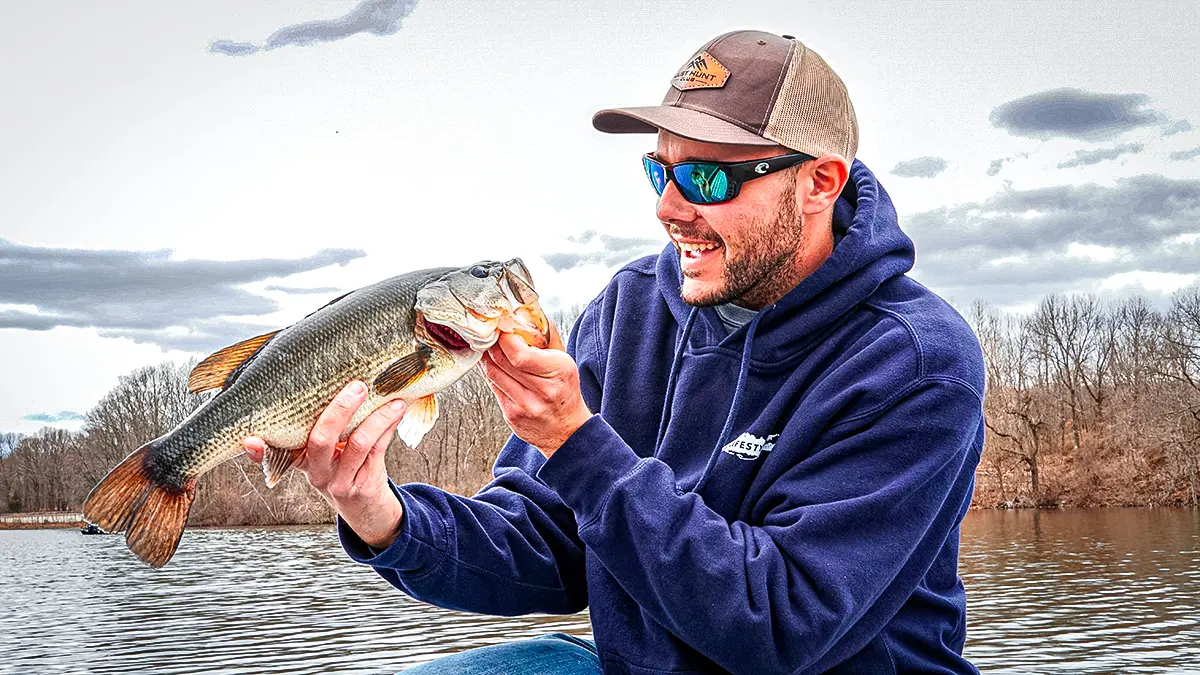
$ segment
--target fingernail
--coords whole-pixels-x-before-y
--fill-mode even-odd
[[[365,393],[366,388],[364,383],[360,381],[356,381],[351,383],[347,390],[349,395],[357,397]]]
[[[403,400],[397,399],[399,400],[392,401],[389,406],[391,410],[398,412],[405,408],[405,404]]]

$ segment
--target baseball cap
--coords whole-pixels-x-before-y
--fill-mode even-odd
[[[777,145],[815,156],[835,153],[852,162],[858,147],[858,124],[845,84],[819,55],[792,36],[779,36],[766,32],[745,30],[726,33],[705,44],[677,71],[660,106],[601,109],[592,119],[595,128],[606,133],[656,133],[659,129],[701,142],[754,145]]]

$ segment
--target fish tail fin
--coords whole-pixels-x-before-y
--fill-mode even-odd
[[[160,568],[169,561],[178,546],[194,496],[194,484],[179,487],[155,482],[147,469],[147,458],[157,441],[153,441],[128,456],[105,477],[90,493],[83,507],[83,518],[108,532],[126,532],[126,545],[139,559],[153,567]]]

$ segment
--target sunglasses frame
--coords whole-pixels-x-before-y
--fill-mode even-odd
[[[725,203],[737,197],[743,184],[750,181],[817,158],[805,153],[795,153],[740,162],[731,163],[691,160],[670,164],[664,164],[651,153],[643,155],[643,167],[655,191],[661,196],[647,163],[652,163],[662,168],[667,182],[674,182],[679,193],[687,202],[699,205],[708,205]],[[724,171],[728,183],[728,187],[725,198],[715,201],[694,201],[688,198],[686,191],[680,187],[674,173],[674,168],[686,165],[716,167]]]

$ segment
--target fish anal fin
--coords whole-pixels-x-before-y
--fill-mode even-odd
[[[422,346],[415,351],[402,357],[391,364],[374,380],[374,389],[379,395],[386,396],[399,392],[420,378],[427,372],[431,350],[427,346]]]
[[[277,330],[226,347],[210,355],[194,367],[189,376],[188,386],[191,393],[198,393],[227,386],[232,383],[232,377],[237,369],[250,359],[255,353],[281,331]]]
[[[434,393],[414,401],[410,404],[396,431],[397,435],[411,448],[416,448],[424,436],[434,425],[439,415],[437,398]]]
[[[263,456],[262,465],[265,476],[267,488],[272,488],[280,482],[286,473],[304,453],[304,448],[288,449],[267,446]]]
[[[182,487],[157,483],[152,479],[147,469],[147,457],[155,442],[151,442],[128,456],[105,477],[90,493],[83,507],[83,518],[110,533],[126,532],[126,545],[138,558],[155,568],[160,568],[170,560],[179,544],[194,496],[194,482]]]

